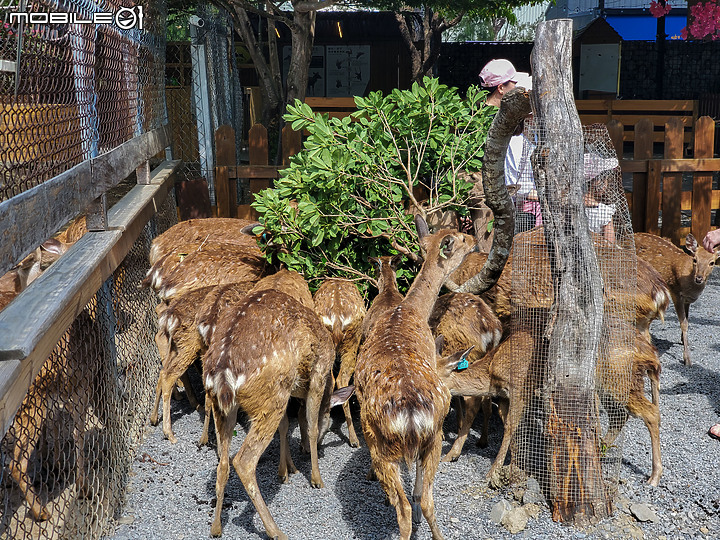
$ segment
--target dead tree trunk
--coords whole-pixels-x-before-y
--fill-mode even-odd
[[[543,222],[554,287],[554,302],[544,337],[549,339],[547,392],[545,397],[548,415],[546,433],[548,437],[550,494],[554,520],[573,522],[580,525],[610,515],[611,504],[603,479],[600,457],[600,426],[594,393],[597,352],[603,316],[602,282],[583,204],[584,175],[583,168],[583,135],[572,92],[572,67],[571,62],[572,24],[571,20],[554,20],[539,24],[531,57],[534,90],[531,96],[539,135],[539,144],[532,157],[533,170],[542,205]]]

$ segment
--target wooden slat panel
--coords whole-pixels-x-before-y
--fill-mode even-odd
[[[675,159],[671,160],[667,159],[657,160],[652,160],[657,162],[659,168],[662,173],[689,172],[715,172],[720,170],[720,158],[709,158],[707,159]],[[648,169],[648,164],[649,160],[622,160],[620,163],[621,168],[624,173],[635,172],[646,172]]]
[[[610,110],[610,105],[612,100],[591,99],[589,100],[576,100],[575,102],[578,112],[581,112],[589,110],[595,111],[606,110],[604,111]]]
[[[102,155],[82,163],[33,188],[0,203],[0,275],[6,272],[74,217],[84,212],[90,203],[131,174],[137,166],[167,146],[168,135],[166,125],[153,131],[139,136]]]
[[[653,125],[658,127],[663,126],[671,119],[679,119],[686,128],[691,128],[693,124],[693,116],[679,116],[663,114],[661,115],[633,114],[621,114],[623,115],[613,114],[612,116],[622,119],[624,125],[631,126],[642,120],[647,119],[653,122]]]
[[[632,218],[633,230],[636,232],[645,232],[646,222],[647,195],[648,183],[648,173],[637,172],[633,174],[633,213]],[[635,133],[636,139],[634,151],[634,155],[635,159],[650,159],[652,156],[652,138],[653,124],[648,120],[642,120],[635,125]]]
[[[691,230],[696,239],[701,241],[711,225],[711,198],[707,196],[712,190],[712,175],[706,174],[694,174],[693,187],[691,222]],[[695,158],[713,158],[714,142],[715,122],[709,117],[705,116],[697,120],[695,128]]]
[[[662,236],[671,239],[677,246],[680,242],[679,231],[681,223],[681,210],[680,206],[682,185],[682,173],[668,173],[663,177],[662,220]],[[670,120],[665,127],[665,159],[682,159],[683,151],[683,124],[676,118]]]
[[[355,102],[353,97],[306,97],[305,102],[312,108],[326,109],[331,108],[356,108]]]
[[[235,165],[235,131],[230,125],[223,125],[218,127],[215,133],[216,164],[215,173],[215,184],[217,213],[218,217],[231,217],[235,215],[235,204],[236,200],[231,197],[230,183],[228,175],[228,167]]]
[[[658,218],[660,206],[660,190],[662,178],[662,174],[658,166],[656,161],[650,161],[647,175],[646,194],[646,201],[645,216],[644,231],[652,234],[659,235]]]
[[[242,166],[228,167],[228,172],[229,178],[265,179],[274,179],[278,178],[278,167],[271,165],[251,165],[247,166]]]
[[[295,131],[287,124],[282,130],[282,159],[283,167],[288,167],[290,164],[290,156],[299,153],[302,147],[301,138],[301,133]]]
[[[36,280],[0,313],[0,412],[0,426],[3,434],[7,431],[30,385],[59,339],[85,305],[125,257],[149,219],[165,199],[174,182],[173,172],[179,167],[180,161],[164,163],[153,172],[152,184],[135,186],[108,214],[109,223],[113,230],[87,233],[71,247],[69,251]]]
[[[613,100],[611,105],[613,111],[627,111],[625,110],[636,111],[640,110],[647,111],[655,110],[666,111],[685,111],[692,114],[694,112],[696,103],[695,100]]]
[[[579,116],[582,125],[587,125],[595,123],[600,123],[604,124],[610,119],[609,115],[605,114],[580,114]]]
[[[268,158],[269,154],[267,129],[261,124],[255,124],[250,130],[248,135],[249,151],[249,163],[252,165],[266,165],[269,163]]]
[[[624,153],[623,146],[623,142],[624,126],[620,121],[613,119],[608,122],[607,125],[608,132],[613,144],[618,159],[622,160],[623,154]]]

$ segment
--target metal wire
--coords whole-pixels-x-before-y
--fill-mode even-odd
[[[39,538],[95,538],[112,533],[112,518],[124,502],[128,476],[154,394],[160,363],[153,338],[157,329],[153,310],[158,300],[148,289],[139,289],[137,285],[149,268],[148,257],[151,239],[176,222],[175,202],[171,194],[153,219],[149,222],[123,262],[87,305],[60,341],[30,388],[13,424],[0,444],[0,539]],[[37,516],[32,513],[32,496],[38,497]]]
[[[598,263],[596,268],[588,268],[589,261],[580,261],[588,271],[602,279],[604,295],[604,314],[598,342],[598,359],[596,373],[581,373],[577,378],[587,381],[590,388],[594,388],[594,399],[584,403],[572,399],[559,402],[551,373],[557,373],[558,366],[549,366],[549,337],[546,333],[551,318],[554,295],[551,268],[560,262],[553,260],[554,251],[547,248],[541,213],[537,223],[532,213],[524,230],[515,236],[509,263],[512,272],[510,300],[511,334],[525,331],[535,339],[529,347],[526,340],[519,340],[514,349],[516,366],[515,385],[511,388],[510,401],[520,399],[524,405],[522,419],[512,441],[512,463],[536,478],[547,494],[553,494],[552,475],[560,432],[568,426],[579,431],[584,422],[594,438],[600,467],[587,467],[597,477],[585,479],[588,484],[604,486],[601,492],[611,495],[616,492],[622,452],[622,435],[612,438],[609,429],[623,426],[627,416],[626,407],[630,390],[635,334],[635,299],[637,268],[630,216],[622,186],[620,169],[613,145],[604,124],[583,127],[585,141],[583,190],[586,217],[591,230]],[[527,123],[525,131],[525,155],[544,143],[545,135],[535,123]],[[532,167],[526,167],[523,183],[533,184]],[[559,407],[569,422],[565,427],[558,424]],[[562,364],[565,374],[574,369],[572,364]],[[580,289],[579,296],[587,296],[589,291]],[[608,223],[614,225],[612,235],[608,233]],[[581,500],[580,493],[572,493],[571,497]],[[530,213],[531,205],[525,205],[525,210]],[[580,258],[580,250],[572,252]],[[600,501],[589,501],[593,505]]]

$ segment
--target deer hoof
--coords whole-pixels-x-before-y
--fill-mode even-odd
[[[422,516],[422,512],[420,502],[419,500],[412,503],[412,527],[415,531],[419,526],[421,522]]]

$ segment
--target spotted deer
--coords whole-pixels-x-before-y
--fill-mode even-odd
[[[217,469],[216,492],[217,500],[211,534],[216,537],[222,534],[222,513],[224,493],[229,474],[229,447],[240,407],[246,412],[250,420],[250,426],[240,449],[231,461],[270,538],[287,539],[287,535],[279,529],[264,501],[257,484],[256,471],[258,460],[278,430],[280,438],[280,459],[278,475],[285,482],[289,474],[297,471],[290,455],[287,434],[289,425],[286,409],[291,395],[307,400],[305,410],[311,458],[311,486],[317,488],[324,486],[318,466],[317,445],[319,430],[319,419],[328,413],[333,383],[331,370],[335,357],[332,337],[314,311],[287,294],[274,288],[250,292],[243,300],[219,316],[208,350],[203,359],[203,377],[207,402],[212,406],[218,444],[219,463]]]
[[[720,255],[720,245],[711,253],[698,247],[698,243],[692,234],[687,235],[685,243],[685,251],[674,245],[670,240],[654,235],[646,233],[635,233],[635,244],[638,256],[648,262],[660,275],[668,287],[680,324],[683,347],[683,360],[685,365],[691,365],[690,350],[688,338],[688,318],[690,305],[695,302],[703,291]]]
[[[375,322],[388,310],[394,308],[403,300],[403,296],[399,291],[397,283],[396,272],[397,268],[402,260],[403,255],[394,255],[396,256],[371,257],[368,259],[377,271],[377,279],[378,293],[373,300],[364,319],[361,331],[361,343],[364,342]]]
[[[355,370],[356,360],[361,337],[361,332],[366,310],[364,301],[355,284],[351,281],[334,278],[325,279],[313,296],[316,312],[325,326],[331,333],[340,365],[335,385],[337,389],[348,386]],[[359,447],[359,441],[353,423],[349,403],[343,404],[350,446]]]
[[[441,379],[436,366],[435,343],[428,322],[439,291],[447,277],[459,266],[465,256],[476,248],[474,237],[447,229],[427,237],[427,225],[417,216],[416,222],[426,256],[421,269],[400,305],[383,314],[375,323],[360,351],[355,374],[356,393],[361,405],[361,423],[375,473],[391,504],[395,507],[401,538],[408,539],[412,531],[412,522],[419,520],[418,505],[436,540],[444,538],[436,520],[433,495],[433,483],[440,459],[443,421],[449,409],[450,392]],[[406,496],[400,474],[400,466],[416,464],[416,477],[412,507]]]
[[[433,309],[429,322],[433,335],[443,337],[443,347],[440,354],[447,356],[473,347],[467,359],[469,363],[473,363],[497,346],[502,336],[502,326],[500,321],[483,299],[470,293],[448,293],[438,298]],[[483,429],[479,445],[483,447],[487,446],[490,414],[492,410],[491,398],[481,398],[469,397],[464,399],[464,407],[459,408],[468,411],[466,423],[466,414],[460,412],[458,420],[458,436],[450,452],[442,460],[451,461],[456,460],[467,437],[473,420],[480,406],[483,408]]]

